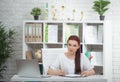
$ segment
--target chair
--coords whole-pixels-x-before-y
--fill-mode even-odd
[[[48,67],[49,69],[50,64],[52,64],[58,55],[64,54],[64,52],[68,49],[64,48],[45,48],[47,49],[42,49],[42,55],[43,69],[43,74],[46,75],[47,75]]]

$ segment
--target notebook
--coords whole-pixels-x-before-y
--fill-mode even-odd
[[[83,75],[77,74],[68,74],[66,75],[65,76],[65,77],[69,77],[73,78],[80,77],[85,77]]]
[[[21,59],[20,60],[16,60],[17,70],[17,72],[18,76],[23,77],[37,78],[46,77],[44,78],[49,77],[51,76],[49,75],[41,75],[38,62],[36,59],[29,60]]]

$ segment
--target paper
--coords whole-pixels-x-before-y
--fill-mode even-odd
[[[68,74],[64,76],[68,77],[81,77],[83,75],[77,74]]]
[[[51,75],[41,75],[42,78],[47,78],[51,77]]]

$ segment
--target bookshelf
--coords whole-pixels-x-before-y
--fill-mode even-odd
[[[111,34],[110,22],[100,21],[43,21],[37,20],[39,21],[29,20],[25,20],[23,24],[23,58],[26,59],[26,52],[29,51],[32,53],[32,57],[35,58],[36,58],[35,55],[36,50],[40,50],[43,48],[66,48],[66,41],[69,36],[73,34],[78,36],[80,37],[81,45],[81,52],[85,54],[89,52],[89,54],[87,54],[87,57],[90,59],[91,63],[95,65],[97,69],[98,67],[100,68],[96,71],[100,70],[98,71],[100,72],[96,74],[105,75],[108,71],[106,66],[111,66],[107,65],[107,56],[111,57],[112,56],[108,54],[110,54],[113,52],[110,52],[111,47],[107,47],[111,45],[112,43],[108,40],[111,40],[111,37],[106,37],[108,36],[112,35]],[[42,64],[42,62],[40,58],[40,63],[38,64]],[[109,31],[105,28],[108,27],[109,27]]]

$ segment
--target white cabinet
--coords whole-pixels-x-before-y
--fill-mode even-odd
[[[111,34],[111,29],[112,28],[108,27],[110,31],[109,32],[105,31],[107,30],[106,27],[107,25],[105,21],[37,21],[25,20],[23,26],[23,58],[26,59],[26,51],[28,51],[29,50],[33,57],[34,58],[36,50],[39,49],[41,50],[43,48],[65,48],[66,46],[66,41],[69,36],[73,34],[79,36],[81,41],[81,52],[85,54],[88,58],[90,58],[91,63],[95,65],[97,69],[98,72],[99,70],[99,74],[103,74],[104,75],[106,70],[104,69],[106,69],[104,65],[107,65],[106,54],[106,53],[110,50],[105,48],[108,48],[107,41],[108,39],[109,41],[111,37],[107,37],[108,34]],[[109,47],[111,45],[110,43]],[[105,37],[106,35],[106,39]]]

